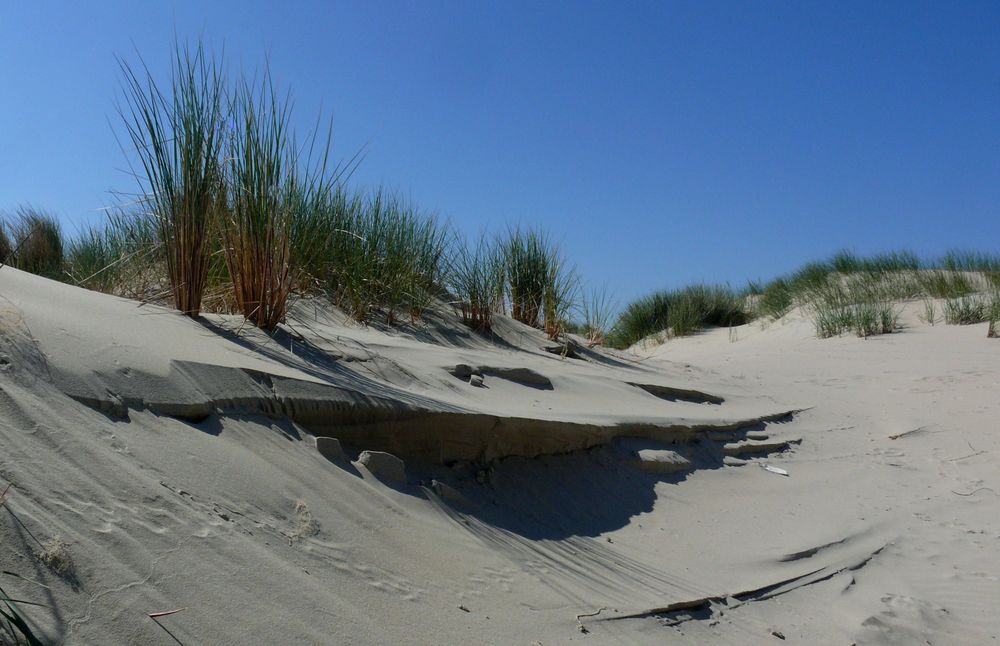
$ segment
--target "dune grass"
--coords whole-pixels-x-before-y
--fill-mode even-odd
[[[19,604],[32,605],[42,605],[36,603],[10,597],[2,587],[0,587],[0,636],[0,643],[17,645],[22,644],[29,646],[43,646],[43,642],[36,636],[20,610]]]
[[[621,314],[612,332],[611,343],[617,347],[627,347],[652,334],[663,332],[670,337],[686,336],[710,326],[730,326],[745,324],[751,317],[745,296],[725,286],[695,285],[674,291],[661,291],[629,304]]]
[[[211,259],[211,240],[225,206],[225,193],[220,162],[224,141],[222,125],[225,119],[225,82],[219,66],[200,43],[194,47],[176,45],[172,62],[169,92],[165,95],[145,65],[136,67],[119,57],[125,104],[119,111],[141,166],[141,198],[157,221],[175,308],[192,317],[199,314]]]
[[[130,298],[143,299],[163,290],[165,259],[155,216],[141,210],[118,210],[111,211],[103,224],[85,227],[66,244],[65,280],[71,284],[102,292]]]
[[[6,232],[0,241],[0,251],[4,252],[5,263],[18,269],[53,279],[61,279],[63,274],[64,252],[63,234],[58,220],[49,213],[31,206],[20,206],[5,221]]]
[[[898,313],[895,302],[916,298],[947,299],[952,315],[946,311],[945,321],[951,323],[981,315],[983,308],[975,309],[980,299],[973,296],[1000,283],[1000,256],[973,252],[950,252],[938,258],[922,259],[912,252],[903,251],[861,257],[849,252],[839,252],[826,261],[811,263],[790,275],[777,278],[766,286],[758,302],[758,313],[777,319],[795,306],[804,306],[811,313],[819,337],[826,337],[852,332],[860,336],[889,333],[898,328]],[[936,314],[925,305],[925,314],[932,323]]]
[[[816,289],[813,294],[813,299],[807,307],[811,310],[817,334],[821,338],[826,338],[851,332],[860,337],[866,337],[890,333],[897,329],[899,313],[892,299],[884,295],[877,284],[867,279],[868,274],[860,273],[856,275],[841,276],[837,274],[832,275],[825,286]]]
[[[672,292],[657,292],[627,305],[615,324],[611,338],[615,346],[626,347],[651,334],[661,332],[671,336],[682,336],[710,325],[726,325],[718,320],[747,321],[754,318],[779,319],[795,307],[801,307],[812,319],[818,336],[822,338],[848,333],[864,337],[892,332],[898,328],[899,311],[896,303],[914,298],[945,299],[945,322],[950,323],[991,321],[995,299],[992,295],[1000,286],[1000,254],[953,251],[936,258],[921,258],[910,251],[898,251],[863,257],[843,250],[822,261],[810,262],[793,272],[776,278],[765,284],[751,283],[742,295],[727,289],[694,286]],[[925,306],[925,315],[935,321],[934,311]],[[712,312],[730,312],[729,317],[710,314]]]
[[[474,329],[482,331],[490,331],[492,327],[492,316],[503,308],[505,284],[504,250],[495,238],[482,234],[475,242],[465,241],[456,242],[448,273],[448,283],[458,299],[457,304],[461,312],[463,322]]]
[[[365,321],[377,310],[384,310],[387,325],[397,323],[399,311],[407,311],[412,322],[418,321],[431,302],[442,294],[449,231],[433,217],[422,213],[400,196],[380,188],[368,195],[359,193],[349,194],[343,190],[334,193],[327,209],[327,225],[329,240],[324,258],[328,286],[334,301],[359,321]]]
[[[605,286],[581,291],[579,310],[581,322],[574,331],[585,337],[590,347],[607,343],[617,305],[617,302]]]
[[[498,241],[504,268],[506,299],[512,318],[530,326],[542,328],[551,339],[556,339],[563,331],[576,302],[578,282],[574,269],[570,267],[560,250],[544,232],[534,228],[523,229],[517,228],[508,231],[506,236]]]
[[[242,77],[231,95],[232,134],[228,137],[224,167],[225,185],[228,192],[228,208],[222,219],[225,256],[237,307],[247,320],[264,329],[272,329],[284,320],[294,275],[291,263],[293,225],[297,211],[311,196],[304,194],[308,189],[297,177],[296,151],[290,125],[290,98],[278,96],[269,74],[265,74],[259,86]]]
[[[980,293],[954,298],[947,299],[944,304],[944,319],[947,324],[967,325],[988,322],[995,327],[995,323],[1000,316],[1000,290],[996,290],[990,293]]]
[[[546,290],[550,277],[551,245],[544,235],[535,229],[513,229],[500,244],[504,258],[506,285],[512,318],[530,326],[538,326],[543,309]]]
[[[846,250],[763,284],[751,284],[741,293],[724,286],[698,285],[652,294],[627,305],[609,331],[612,306],[605,292],[581,295],[579,277],[555,244],[537,228],[516,228],[505,235],[453,242],[449,230],[394,193],[381,189],[366,193],[347,190],[343,182],[345,167],[327,168],[331,136],[323,140],[312,134],[303,158],[290,125],[291,101],[277,93],[266,69],[261,82],[227,82],[218,64],[199,43],[195,48],[175,46],[169,92],[161,93],[148,70],[120,60],[127,107],[120,112],[141,165],[142,202],[156,226],[155,238],[111,222],[105,229],[87,229],[70,243],[64,273],[76,284],[120,294],[150,292],[150,279],[142,290],[122,286],[136,279],[127,270],[145,266],[147,277],[164,264],[175,308],[196,316],[208,295],[210,309],[240,312],[256,325],[269,330],[283,321],[292,293],[321,290],[359,322],[383,314],[388,325],[398,324],[404,311],[416,323],[433,301],[452,290],[466,325],[489,331],[494,313],[509,313],[515,320],[542,329],[553,340],[570,327],[571,312],[580,304],[587,342],[627,346],[653,333],[686,336],[709,326],[736,326],[758,317],[777,319],[799,306],[813,318],[818,336],[884,334],[897,329],[898,313],[894,303],[911,298],[945,299],[945,322],[992,321],[996,307],[981,295],[1000,286],[1000,255],[952,251],[937,259],[924,259],[906,250],[863,257]],[[1,249],[17,260],[17,234]],[[134,262],[141,249],[154,249],[151,261]]]
[[[7,264],[9,260],[12,260],[12,253],[13,249],[7,229],[7,227],[4,222],[0,219],[0,265]]]

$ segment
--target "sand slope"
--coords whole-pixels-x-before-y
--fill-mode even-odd
[[[193,321],[160,308],[95,294],[3,268],[0,280],[0,479],[14,483],[0,516],[1,568],[45,584],[47,588],[7,575],[0,580],[10,594],[49,605],[24,611],[50,643],[276,644],[307,643],[659,643],[673,639],[707,643],[779,643],[773,632],[802,643],[990,642],[1000,629],[1000,499],[996,463],[1000,345],[978,328],[918,327],[881,339],[813,339],[809,323],[795,318],[769,326],[714,332],[625,355],[579,349],[575,359],[552,354],[542,334],[503,318],[493,339],[467,332],[445,307],[420,324],[397,330],[358,327],[316,301],[297,304],[286,330],[270,338],[226,316]],[[38,558],[57,537],[73,566],[60,575]],[[364,451],[389,451],[406,461],[405,480],[396,479]],[[345,455],[326,458],[316,448],[317,436],[339,438]],[[146,613],[185,609],[154,622]],[[758,468],[765,463],[788,471],[787,477]]]

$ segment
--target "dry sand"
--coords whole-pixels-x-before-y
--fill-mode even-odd
[[[22,608],[46,642],[77,644],[511,644],[620,643],[990,644],[1000,635],[1000,341],[986,339],[985,326],[930,326],[917,321],[912,304],[904,313],[905,331],[884,337],[817,340],[809,322],[796,313],[768,326],[755,324],[617,353],[580,349],[574,359],[549,352],[544,335],[502,317],[492,340],[467,332],[446,308],[400,331],[358,326],[316,302],[299,302],[287,328],[272,339],[230,317],[185,318],[167,310],[68,287],[5,267],[0,272],[0,485],[13,482],[0,516],[0,568],[48,587],[4,574],[0,582],[10,595],[48,605]],[[183,609],[154,620],[148,614]]]

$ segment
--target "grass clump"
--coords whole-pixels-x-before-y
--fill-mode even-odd
[[[20,206],[6,224],[10,233],[10,239],[5,234],[0,242],[0,251],[5,252],[6,263],[18,269],[53,279],[61,279],[63,274],[64,252],[63,238],[61,228],[54,216],[34,207]]]
[[[580,300],[580,312],[583,322],[579,325],[578,333],[585,337],[590,347],[606,344],[611,329],[613,314],[618,305],[605,287],[593,288],[583,294]]]
[[[296,148],[290,126],[290,98],[277,95],[269,74],[265,73],[263,81],[256,87],[243,78],[230,97],[233,132],[228,139],[224,166],[225,184],[228,191],[228,209],[222,222],[225,257],[236,305],[245,318],[261,328],[271,330],[284,320],[297,269],[292,262],[293,236],[297,216],[318,197],[313,191],[324,191],[324,184],[313,176],[300,174]]]
[[[543,299],[543,329],[550,339],[557,340],[566,330],[571,313],[577,302],[579,291],[579,280],[575,270],[569,267],[564,257],[557,251],[553,249],[550,254]]]
[[[872,278],[875,274],[867,272],[843,275],[838,273],[829,275],[825,284],[814,289],[809,307],[812,311],[818,337],[826,338],[852,332],[861,337],[890,333],[898,327],[898,312],[882,284]]]
[[[448,245],[447,229],[434,218],[424,214],[397,195],[380,189],[367,196],[339,191],[334,193],[327,209],[328,250],[324,257],[326,263],[327,283],[335,302],[359,321],[365,321],[376,310],[383,309],[389,326],[397,322],[397,313],[405,308],[413,322],[418,321],[432,301],[440,294],[444,279],[445,257]]]
[[[773,281],[763,288],[756,301],[756,309],[759,314],[775,319],[782,318],[794,305],[794,292],[786,279],[780,278]]]
[[[143,299],[162,291],[165,258],[159,236],[157,219],[151,213],[119,210],[111,213],[103,225],[87,227],[67,243],[65,269],[66,281],[88,289],[130,298]]]
[[[747,299],[730,288],[723,286],[695,285],[680,290],[658,292],[632,303],[625,308],[614,328],[612,344],[617,347],[627,347],[654,333],[663,332],[672,337],[687,336],[710,326],[732,326],[744,324],[752,318],[747,306]]]
[[[525,231],[518,229],[509,233],[507,239],[502,242],[502,251],[504,255],[506,285],[512,319],[537,328],[544,303],[546,289],[550,272],[550,245],[542,234],[533,229]]]
[[[473,243],[464,241],[456,245],[454,257],[449,272],[449,283],[457,298],[457,303],[461,312],[463,323],[477,330],[489,332],[492,328],[492,315],[503,308],[505,286],[504,253],[498,241],[483,234]]]
[[[500,241],[499,245],[503,258],[506,295],[512,318],[530,326],[542,328],[551,339],[556,339],[564,330],[576,299],[578,285],[575,272],[566,262],[556,245],[543,233],[535,229],[516,229],[509,232],[506,238]]]
[[[995,328],[995,323],[1000,317],[1000,291],[996,291],[990,294],[979,294],[947,299],[944,304],[944,319],[947,324],[968,325],[986,322],[991,323],[991,327]]]
[[[210,263],[212,234],[226,205],[220,162],[224,142],[225,88],[220,69],[199,44],[195,49],[176,45],[172,62],[169,94],[164,94],[147,68],[136,68],[120,58],[126,106],[119,111],[142,168],[141,200],[156,217],[175,308],[190,316],[199,315]]]

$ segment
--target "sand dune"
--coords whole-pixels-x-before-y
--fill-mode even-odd
[[[282,331],[271,338],[231,317],[186,318],[165,309],[76,289],[4,267],[0,274],[0,486],[13,483],[4,506],[0,557],[5,591],[47,605],[23,610],[49,643],[237,644],[346,643],[733,643],[992,643],[1000,631],[1000,487],[996,458],[1000,449],[1000,343],[986,339],[983,326],[926,326],[907,310],[903,332],[876,338],[815,339],[811,324],[797,315],[619,353],[579,348],[574,358],[555,355],[543,333],[500,317],[493,339],[470,333],[445,306],[418,325],[389,330],[358,326],[318,302],[300,301]],[[154,621],[147,614],[184,609]]]

